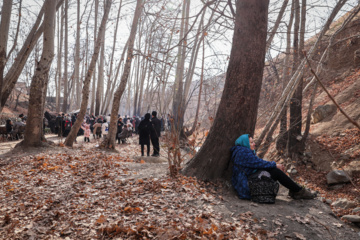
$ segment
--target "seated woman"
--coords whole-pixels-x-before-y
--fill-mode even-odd
[[[243,199],[251,199],[250,192],[248,184],[248,177],[253,174],[260,170],[264,170],[268,172],[273,180],[277,181],[284,186],[289,189],[289,196],[295,199],[312,199],[316,197],[316,194],[300,186],[284,173],[284,166],[281,164],[277,164],[272,161],[266,161],[256,156],[255,149],[255,142],[248,134],[244,134],[239,137],[235,142],[235,146],[231,148],[232,154],[233,168],[232,183],[240,198]]]

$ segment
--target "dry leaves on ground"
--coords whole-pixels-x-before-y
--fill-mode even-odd
[[[123,146],[120,150],[120,154],[111,154],[102,152],[95,149],[74,149],[66,153],[62,152],[47,154],[31,155],[24,157],[13,158],[11,162],[3,166],[0,172],[0,180],[3,184],[0,190],[0,235],[9,239],[26,239],[33,238],[40,239],[44,238],[49,239],[65,238],[76,239],[106,238],[147,239],[192,239],[196,238],[209,239],[265,239],[264,230],[256,229],[250,213],[232,217],[232,222],[225,221],[222,216],[214,212],[213,206],[221,203],[221,199],[204,184],[192,178],[180,176],[176,179],[166,177],[138,179],[130,164],[137,164],[128,156],[123,153],[134,151],[130,146]]]

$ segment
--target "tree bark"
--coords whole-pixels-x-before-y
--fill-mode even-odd
[[[204,69],[205,51],[205,45],[204,41],[205,39],[203,36],[202,41],[202,62],[201,73],[200,80],[199,93],[197,107],[195,114],[195,117],[193,125],[190,131],[187,133],[185,134],[189,135],[193,134],[193,133],[196,129],[197,124],[198,120],[199,113],[201,102],[201,96],[203,83],[204,73]],[[205,32],[202,33],[205,34]]]
[[[7,55],[7,43],[8,39],[10,22],[11,16],[12,4],[12,0],[4,0],[2,8],[1,20],[0,27],[0,100],[2,96],[2,92],[4,77],[4,71],[6,63]]]
[[[38,40],[42,34],[44,30],[44,24],[40,25],[44,11],[44,4],[43,6],[38,15],[38,16],[23,45],[18,53],[14,62],[11,66],[4,79],[3,84],[3,88],[1,94],[0,112],[1,112],[17,81],[21,73],[30,54],[34,48]],[[59,0],[57,4],[57,10],[61,6],[64,0]]]
[[[63,82],[63,86],[64,90],[63,99],[62,112],[66,113],[68,109],[68,0],[65,0],[64,14],[65,28],[64,48],[64,67]]]
[[[293,160],[300,151],[300,146],[301,146],[300,142],[296,137],[301,136],[302,122],[302,96],[303,80],[302,75],[297,87],[290,101],[290,118],[288,136],[287,153]],[[294,24],[293,61],[293,73],[295,73],[299,65],[300,58],[299,39],[300,15],[300,7],[299,0],[294,0],[295,20]]]
[[[91,102],[90,111],[92,115],[95,111],[95,107],[96,91],[96,69],[94,69],[94,71],[92,79],[93,82],[92,83]],[[96,45],[97,26],[98,8],[99,4],[99,0],[95,0],[95,11],[94,28],[94,45]]]
[[[94,48],[94,52],[85,78],[83,87],[82,92],[82,100],[79,115],[78,113],[77,119],[71,129],[69,134],[64,143],[67,146],[72,147],[73,143],[75,140],[82,123],[85,116],[88,104],[90,84],[92,75],[95,68],[96,62],[98,58],[102,41],[103,41],[102,36],[104,36],[105,28],[108,17],[112,4],[112,0],[107,0],[106,3],[103,16],[98,33],[97,39]]]
[[[100,52],[100,60],[98,66],[98,75],[96,93],[95,111],[95,115],[104,114],[101,110],[101,101],[103,96],[104,82],[104,69],[105,45],[103,40],[102,44]],[[101,36],[102,40],[105,36],[105,31],[103,34],[104,36]]]
[[[43,108],[43,101],[45,97],[49,73],[51,65],[54,55],[54,31],[55,23],[56,1],[46,0],[45,5],[44,27],[43,42],[43,50],[41,58],[37,66],[31,83],[29,103],[28,114],[28,119],[25,131],[24,141],[22,143],[23,146],[30,147],[42,146],[43,120],[44,113]]]
[[[76,88],[75,92],[75,105],[77,109],[80,105],[81,97],[81,90],[80,71],[80,30],[81,32],[80,25],[80,0],[77,0],[77,11],[76,34],[75,53],[74,79]]]
[[[179,34],[180,41],[178,46],[176,75],[175,78],[173,100],[173,105],[172,110],[174,121],[174,126],[177,132],[180,133],[181,128],[183,120],[182,117],[183,116],[182,109],[183,83],[184,66],[186,54],[186,49],[187,39],[185,35],[187,26],[188,19],[186,18],[187,12],[187,7],[190,2],[189,0],[183,0],[182,15],[180,29],[180,36]]]
[[[133,55],[134,42],[135,40],[138,24],[141,14],[143,7],[143,0],[137,0],[137,2],[133,20],[131,27],[131,30],[128,42],[127,58],[126,59],[123,73],[121,78],[121,82],[114,95],[112,108],[111,113],[111,118],[109,126],[109,130],[108,137],[104,140],[103,144],[105,148],[115,149],[115,137],[117,130],[117,122],[120,103],[120,100],[125,89],[130,72]]]
[[[62,54],[63,34],[64,21],[63,12],[63,7],[62,5],[60,13],[58,13],[59,18],[61,19],[59,24],[58,25],[58,37],[57,56],[57,80],[56,99],[56,112],[59,113],[60,111],[60,98],[62,82],[61,72],[62,66]]]
[[[187,175],[194,176],[200,179],[207,179],[212,180],[223,177],[230,178],[231,168],[228,167],[230,159],[230,149],[234,144],[235,140],[241,135],[247,133],[251,135],[254,133],[261,87],[265,56],[269,0],[245,0],[236,2],[236,9],[235,24],[232,49],[223,93],[215,119],[208,136],[199,152],[196,155],[188,164],[182,172]]]

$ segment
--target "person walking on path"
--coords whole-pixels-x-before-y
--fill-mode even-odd
[[[157,117],[157,112],[155,111],[152,112],[152,117],[151,122],[152,124],[150,136],[151,138],[151,142],[153,146],[153,152],[152,156],[158,157],[160,151],[159,140],[161,128],[161,122]]]
[[[150,113],[146,113],[144,118],[145,119],[140,122],[138,127],[139,135],[139,143],[141,146],[141,153],[143,157],[144,155],[144,147],[146,144],[147,148],[147,156],[150,156],[150,134],[151,130]]]

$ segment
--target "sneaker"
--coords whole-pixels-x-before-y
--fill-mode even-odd
[[[305,189],[307,188],[302,188],[299,192],[295,192],[289,191],[289,196],[294,199],[313,199],[317,197],[317,194],[314,192],[310,192],[312,191]]]

